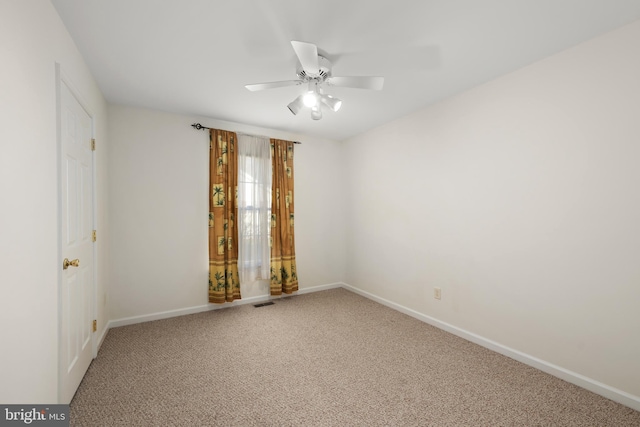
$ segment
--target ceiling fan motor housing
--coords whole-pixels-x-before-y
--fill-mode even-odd
[[[302,80],[306,82],[316,79],[322,82],[331,76],[332,65],[330,61],[324,57],[318,54],[319,75],[311,75],[307,74],[300,63],[298,63],[296,71],[298,77]]]

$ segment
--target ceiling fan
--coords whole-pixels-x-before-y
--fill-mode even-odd
[[[381,90],[384,82],[384,77],[372,76],[354,76],[346,77],[332,76],[332,64],[328,59],[318,54],[316,45],[309,43],[297,41],[291,41],[299,63],[296,70],[298,79],[265,83],[252,84],[244,85],[248,90],[255,91],[290,86],[306,84],[308,89],[288,105],[289,110],[295,115],[305,106],[311,108],[311,119],[318,120],[322,118],[321,106],[323,105],[335,112],[341,107],[342,101],[330,95],[324,93],[323,85],[376,90]]]

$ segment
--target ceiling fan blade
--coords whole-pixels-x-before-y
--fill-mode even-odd
[[[332,86],[337,86],[344,87],[365,89],[376,90],[382,90],[384,82],[384,77],[368,76],[353,76],[351,77],[332,77],[328,78],[325,82]]]
[[[297,41],[290,41],[301,65],[306,73],[311,76],[316,76],[320,74],[318,59],[318,54],[316,45],[309,43]]]
[[[290,80],[286,81],[281,81],[265,83],[253,84],[248,84],[244,86],[251,91],[258,91],[262,90],[282,87],[289,86],[299,85],[303,82],[300,80]]]

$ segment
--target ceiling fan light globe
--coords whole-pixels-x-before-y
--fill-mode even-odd
[[[299,96],[295,99],[295,100],[288,104],[288,108],[291,112],[292,114],[297,115],[304,105],[303,100],[303,95]]]
[[[304,105],[311,108],[317,105],[318,101],[317,96],[314,92],[309,92],[304,95],[303,99]]]
[[[336,112],[341,108],[342,102],[341,100],[330,95],[324,95],[321,97],[321,101],[328,107],[333,111]]]
[[[322,117],[322,113],[319,105],[315,105],[317,106],[312,107],[311,112],[311,118],[314,120],[320,120]]]

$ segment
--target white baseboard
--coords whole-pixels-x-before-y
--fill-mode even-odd
[[[102,345],[111,326],[111,321],[109,321],[103,329],[98,339],[97,346],[97,351],[98,353]]]
[[[148,314],[117,319],[109,321],[106,329],[101,338],[100,344],[104,340],[107,330],[113,327],[117,327],[180,316],[192,314],[242,305],[259,303],[261,302],[279,298],[268,295],[261,295],[237,300],[231,303],[219,304],[209,304]],[[343,283],[339,282],[329,284],[321,285],[300,289],[295,295],[321,291],[336,288],[342,287]],[[287,297],[286,294],[281,297]]]
[[[431,325],[518,361],[595,393],[636,410],[640,412],[640,397],[636,396],[561,367],[537,358],[460,328],[408,308],[342,282],[341,286],[346,289]]]
[[[296,294],[299,295],[309,293],[322,291],[332,289],[340,288],[344,286],[344,283],[340,282],[336,282],[336,283],[321,285],[305,288],[299,289]]]
[[[242,305],[256,303],[268,300],[268,296],[258,296],[237,300],[231,303],[219,304],[210,304],[166,311],[112,320],[109,323],[109,327],[117,327],[158,320],[187,315],[203,312]]]

